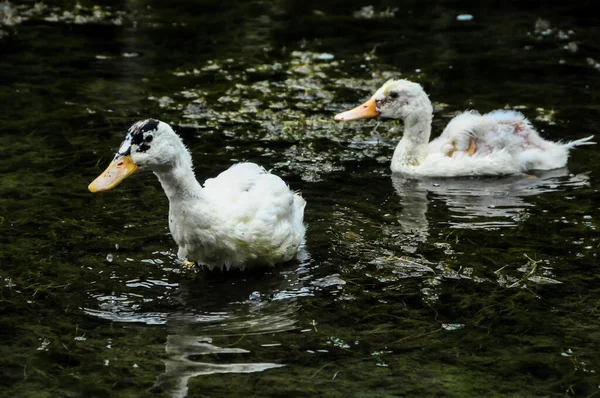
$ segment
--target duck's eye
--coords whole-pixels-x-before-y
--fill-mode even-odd
[[[144,139],[144,141],[148,143],[152,141],[153,140],[153,136],[151,135],[147,135]]]
[[[389,97],[393,99],[397,99],[399,96],[400,95],[396,92],[390,92]]]

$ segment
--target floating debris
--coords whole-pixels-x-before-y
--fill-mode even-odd
[[[533,276],[528,278],[528,280],[534,283],[539,284],[562,284],[563,282],[557,280],[552,278],[537,276]]]
[[[0,26],[4,25],[5,26],[14,26],[19,24],[23,22],[26,18],[20,16],[16,7],[12,6],[10,2],[6,1],[0,4]]]
[[[46,339],[48,338],[43,338],[42,342],[41,343],[40,347],[37,348],[38,351],[48,351],[48,347],[50,343],[50,340]]]
[[[334,55],[327,53],[322,53],[316,57],[316,59],[321,60],[330,60],[334,59]]]
[[[457,22],[458,21],[469,21],[473,20],[473,16],[470,14],[461,14],[456,17]]]
[[[552,32],[551,25],[550,21],[540,18],[538,18],[535,23],[534,28],[534,32],[543,36],[547,36],[551,34]]]
[[[311,282],[312,285],[322,288],[326,287],[335,286],[341,286],[347,284],[345,283],[347,282],[340,278],[339,274],[333,274],[327,276],[323,278],[321,278]]]
[[[90,7],[86,7],[77,2],[71,10],[64,10],[57,7],[50,7],[40,2],[32,5],[26,4],[14,6],[9,1],[0,2],[0,39],[7,34],[1,27],[14,27],[28,20],[33,20],[40,19],[47,22],[73,24],[104,24],[123,25],[127,14],[123,11],[114,11],[109,7],[105,7],[97,5]]]
[[[593,58],[588,58],[590,57],[586,58],[587,64],[597,70],[600,71],[600,63],[596,62]]]
[[[398,10],[398,8],[388,8],[383,11],[376,11],[372,5],[362,7],[360,10],[354,12],[353,15],[354,18],[362,19],[383,18],[390,18],[395,16],[395,14]]]
[[[449,331],[453,331],[458,330],[464,328],[465,325],[463,324],[442,324],[442,328]]]
[[[42,18],[48,22],[61,22],[69,24],[86,24],[90,23],[99,24],[105,24],[122,25],[125,17],[125,12],[121,11],[111,11],[109,7],[103,7],[96,5],[90,8],[81,5],[78,2],[72,10],[65,10],[60,13],[55,7],[53,12]]]
[[[557,33],[557,38],[561,40],[566,40],[570,38],[569,34],[561,30]]]
[[[555,110],[549,110],[539,107],[536,110],[538,114],[535,118],[535,120],[541,121],[546,123],[550,125],[555,125],[556,123],[554,119],[556,114]]]
[[[575,53],[579,50],[579,47],[577,43],[575,42],[570,42],[562,48],[570,52]]]
[[[260,300],[261,295],[260,292],[256,291],[255,291],[251,293],[249,297],[249,300],[252,301]]]
[[[329,341],[326,343],[344,349],[350,348],[350,345],[346,343],[343,339],[334,336],[330,336],[332,337],[329,337]]]

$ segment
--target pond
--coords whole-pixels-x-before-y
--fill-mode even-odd
[[[324,1],[66,1],[0,3],[0,317],[0,395],[10,397],[238,397],[558,396],[590,397],[600,394],[600,254],[599,226],[600,152],[596,145],[574,149],[567,168],[503,178],[409,179],[390,173],[390,158],[403,130],[400,122],[379,119],[337,124],[332,116],[361,102],[390,77],[421,82],[434,104],[433,136],[438,136],[452,116],[468,108],[484,112],[507,107],[524,113],[547,139],[568,141],[596,134],[600,112],[600,20],[592,2],[546,2]],[[142,171],[108,193],[91,195],[86,186],[105,168],[132,122],[151,117],[171,123],[191,150],[198,179],[204,181],[240,161],[255,161],[281,176],[306,199],[307,243],[298,260],[277,267],[249,272],[185,272],[176,258],[176,246],[168,232],[168,202],[155,176]]]

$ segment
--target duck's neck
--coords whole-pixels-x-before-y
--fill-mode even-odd
[[[392,169],[396,168],[412,166],[418,166],[424,161],[428,154],[428,145],[431,132],[432,111],[431,104],[416,112],[412,113],[405,118],[404,123],[405,127],[403,136],[396,148],[393,157]]]
[[[160,182],[166,195],[171,203],[189,200],[189,199],[196,200],[201,198],[203,189],[195,177],[192,164],[191,157],[184,147],[185,154],[171,166],[153,170]]]

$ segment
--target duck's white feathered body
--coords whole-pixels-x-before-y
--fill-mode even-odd
[[[401,119],[405,121],[405,132],[394,153],[391,165],[392,171],[415,176],[437,176],[441,177],[514,174],[534,170],[546,170],[565,167],[571,149],[579,145],[594,144],[591,140],[593,136],[565,143],[548,141],[542,138],[529,121],[519,112],[507,110],[498,110],[482,115],[474,111],[468,111],[460,114],[453,118],[439,137],[428,143],[431,131],[432,105],[427,95],[419,84],[403,80],[390,80],[379,89],[368,102],[352,110],[336,115],[336,120],[352,120],[364,117],[380,116]]]
[[[207,180],[196,198],[191,199],[179,198],[170,199],[169,225],[172,236],[179,247],[178,258],[195,261],[208,267],[242,268],[256,266],[272,265],[293,259],[304,240],[305,230],[303,215],[306,202],[301,196],[291,191],[281,178],[267,172],[264,168],[252,163],[241,163],[233,166],[216,177]]]
[[[178,248],[178,257],[182,260],[196,262],[209,268],[243,268],[271,265],[293,259],[304,241],[305,231],[303,220],[305,201],[299,194],[292,192],[282,179],[253,163],[238,163],[216,177],[206,180],[203,187],[195,178],[190,154],[179,137],[166,123],[150,119],[133,124],[109,168],[90,185],[90,190],[96,192],[111,189],[135,170],[138,165],[151,169],[157,176],[169,200],[169,228]]]

